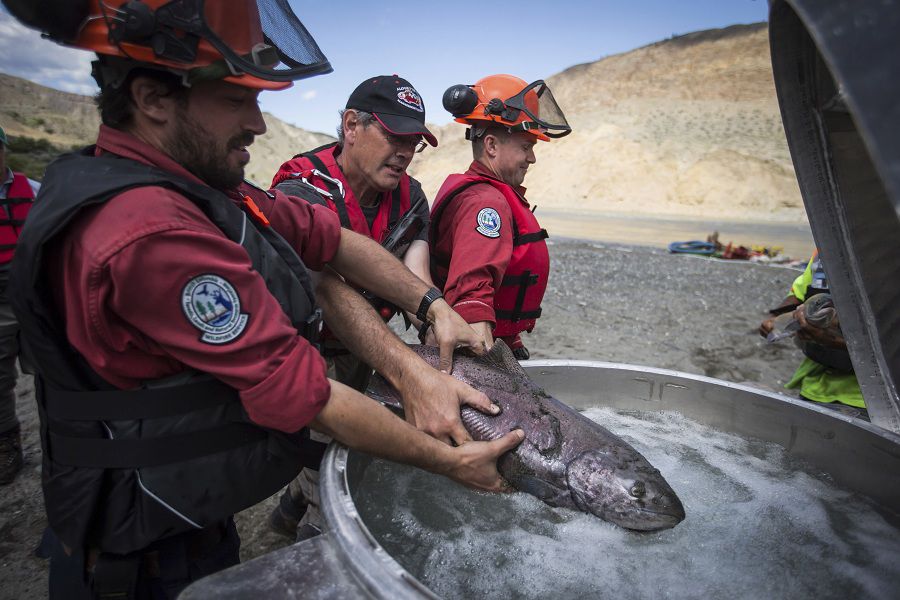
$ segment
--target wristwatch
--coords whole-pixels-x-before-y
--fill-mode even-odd
[[[441,291],[434,287],[432,287],[424,295],[416,312],[416,318],[423,323],[425,323],[428,311],[433,302],[443,297]]]

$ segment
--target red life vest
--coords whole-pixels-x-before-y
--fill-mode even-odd
[[[390,229],[410,207],[410,185],[409,176],[404,172],[397,188],[382,194],[378,213],[370,228],[366,218],[335,159],[335,153],[338,147],[336,142],[296,156],[282,165],[272,181],[272,187],[287,179],[301,177],[313,185],[327,191],[332,197],[326,197],[329,208],[338,214],[343,227],[371,238],[380,244]],[[341,183],[342,189],[334,182],[316,175],[315,169]]]
[[[442,186],[435,200],[432,211],[430,238],[432,262],[432,273],[439,286],[444,287],[449,272],[450,256],[438,254],[436,241],[439,221],[447,205],[464,190],[474,185],[485,183],[500,191],[510,207],[513,221],[513,251],[499,289],[495,291],[493,305],[497,322],[493,333],[495,337],[511,337],[523,331],[531,332],[541,313],[540,305],[546,289],[549,272],[549,255],[545,240],[548,236],[546,230],[541,229],[535,217],[524,201],[511,186],[497,180],[475,175],[456,174],[448,177]]]
[[[32,206],[35,195],[26,176],[20,173],[15,173],[6,198],[0,200],[0,264],[7,264],[12,260],[19,236],[27,215]]]

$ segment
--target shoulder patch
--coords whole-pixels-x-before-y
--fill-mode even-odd
[[[184,314],[192,325],[202,332],[200,340],[209,344],[225,344],[238,338],[246,328],[249,318],[248,314],[240,312],[240,299],[235,289],[226,279],[214,274],[205,274],[192,278],[183,288],[181,301]]]
[[[496,210],[492,208],[484,208],[477,214],[477,224],[476,231],[488,238],[496,238],[500,236],[500,230],[502,225],[500,216]]]

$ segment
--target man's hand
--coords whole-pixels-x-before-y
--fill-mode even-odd
[[[488,442],[468,442],[458,447],[447,446],[415,429],[384,407],[343,384],[331,381],[331,397],[310,424],[310,428],[328,435],[351,447],[386,459],[413,465],[448,477],[470,488],[488,491],[509,491],[508,485],[497,472],[496,463],[499,456],[517,446],[524,438],[523,430],[515,430],[496,440]]]
[[[432,303],[427,315],[427,319],[431,324],[440,353],[439,371],[447,374],[451,373],[453,351],[458,347],[468,347],[475,355],[482,355],[486,350],[485,340],[457,313],[441,298]]]
[[[800,300],[792,294],[789,294],[777,307],[769,311],[770,317],[762,322],[759,327],[758,332],[761,337],[766,338],[773,329],[775,325],[775,317],[781,314],[789,311],[789,310],[802,304]]]
[[[775,320],[774,317],[765,320],[761,323],[759,327],[758,332],[761,337],[766,338],[771,331],[774,327],[774,322]]]
[[[516,429],[496,440],[488,442],[469,442],[453,449],[455,460],[452,465],[444,474],[448,477],[470,488],[492,492],[510,492],[514,490],[500,475],[496,467],[497,460],[502,454],[515,448],[524,440],[526,434],[520,429]]]
[[[490,415],[499,414],[500,408],[491,402],[485,394],[450,376],[432,369],[423,363],[423,367],[407,374],[403,379],[401,393],[406,421],[419,429],[448,444],[461,445],[472,440],[460,419],[460,407],[465,404]]]

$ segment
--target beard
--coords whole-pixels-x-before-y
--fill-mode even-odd
[[[228,190],[238,187],[244,179],[244,163],[231,167],[228,161],[230,150],[251,145],[255,136],[247,131],[231,138],[224,144],[201,125],[190,119],[185,112],[180,112],[176,121],[174,131],[167,148],[171,156],[185,168],[211,187],[221,190]]]

